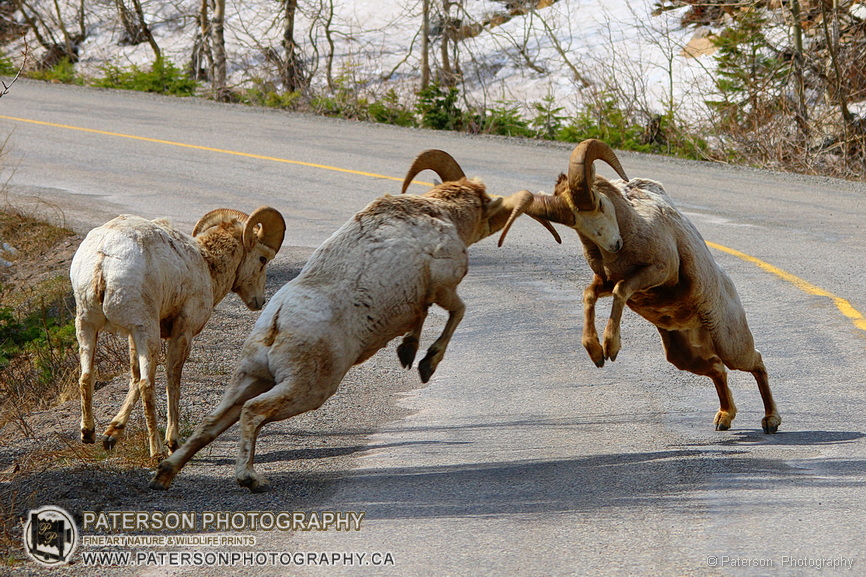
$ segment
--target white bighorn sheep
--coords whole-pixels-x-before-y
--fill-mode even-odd
[[[717,430],[728,430],[737,412],[727,382],[726,368],[750,372],[756,380],[766,410],[761,424],[765,433],[776,433],[781,421],[773,399],[761,354],[756,350],[743,308],[732,280],[716,263],[701,235],[690,221],[678,211],[660,183],[645,179],[628,179],[613,151],[601,141],[590,139],[579,144],[572,153],[567,176],[560,175],[553,195],[532,195],[523,190],[526,214],[567,225],[578,232],[594,277],[584,292],[584,322],[582,343],[597,366],[602,367],[606,359],[615,360],[621,348],[620,331],[621,317],[625,304],[658,328],[668,361],[680,369],[712,378],[721,405],[713,421]],[[595,307],[598,297],[613,296],[613,303],[602,346],[595,328]],[[593,163],[597,158],[608,163],[624,179],[611,182],[595,173]],[[501,243],[511,225],[507,222],[501,237]]]
[[[441,151],[426,151],[415,160],[404,183],[403,192],[418,172],[432,168],[444,182],[420,196],[384,196],[371,203],[341,227],[314,252],[299,275],[275,293],[246,340],[238,364],[220,403],[183,445],[160,465],[149,487],[166,490],[179,471],[192,456],[236,422],[240,421],[240,442],[235,472],[238,483],[257,493],[269,490],[268,481],[253,469],[255,442],[264,423],[286,419],[321,406],[335,391],[349,368],[368,359],[395,337],[405,335],[396,352],[403,367],[410,368],[419,345],[419,337],[430,306],[435,303],[449,312],[447,323],[418,366],[422,381],[427,382],[441,361],[449,341],[462,318],[465,307],[456,290],[468,268],[467,247],[501,229],[515,208],[515,196],[505,198],[489,195],[481,181],[467,179],[453,158]]]
[[[205,214],[195,226],[191,237],[177,230],[164,220],[147,220],[136,216],[122,215],[89,232],[73,257],[70,273],[76,304],[76,332],[80,353],[81,438],[84,443],[94,443],[95,425],[92,410],[94,356],[98,334],[102,330],[128,335],[131,379],[125,403],[103,435],[103,446],[108,449],[115,446],[140,395],[143,401],[151,457],[163,454],[163,447],[158,437],[154,389],[154,380],[161,338],[169,340],[165,365],[167,380],[167,422],[165,442],[171,452],[178,447],[178,411],[181,371],[190,351],[192,339],[203,329],[214,308],[229,291],[237,293],[250,310],[260,310],[263,306],[267,263],[273,259],[282,245],[286,224],[278,210],[262,206],[250,215],[231,209],[218,209]]]

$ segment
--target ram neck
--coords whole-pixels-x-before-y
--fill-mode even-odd
[[[241,242],[225,231],[216,230],[198,237],[200,251],[208,267],[208,271],[212,279],[213,301],[214,307],[230,292],[235,283],[237,273],[243,254]]]
[[[625,226],[625,230],[630,230],[638,217],[632,205],[621,191],[612,185],[607,189],[602,192],[612,203],[616,212],[617,221],[622,231]]]
[[[479,208],[475,206],[470,202],[444,202],[439,205],[444,213],[448,215],[448,219],[452,222],[458,235],[467,247],[481,240],[485,235],[481,221],[481,212]]]
[[[482,224],[483,238],[484,238],[502,229],[510,216],[510,210],[501,210],[487,218],[487,222]]]

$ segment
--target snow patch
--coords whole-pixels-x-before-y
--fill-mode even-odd
[[[560,0],[551,5],[485,28],[481,33],[460,43],[457,54],[465,78],[466,97],[475,104],[492,105],[499,101],[522,103],[526,106],[550,96],[570,113],[581,107],[588,78],[596,88],[617,83],[648,112],[661,113],[673,104],[680,113],[699,114],[711,83],[712,58],[704,54],[683,53],[692,40],[692,32],[678,25],[683,8],[652,16],[654,0]],[[326,86],[324,70],[328,47],[325,37],[325,8],[333,4],[331,35],[334,45],[333,74],[344,87],[380,95],[393,88],[401,96],[417,91],[420,63],[421,2],[394,0],[311,0],[299,2],[295,30],[308,70],[316,71],[312,80],[317,89]],[[239,86],[278,79],[275,66],[265,55],[270,51],[282,54],[279,4],[271,0],[227,0],[225,30],[229,84]],[[87,3],[87,37],[80,49],[79,72],[97,77],[105,65],[148,67],[154,56],[148,43],[125,47],[118,44],[124,33],[113,2]],[[144,0],[143,7],[154,36],[166,58],[181,68],[188,66],[198,28],[199,0]],[[491,21],[494,15],[506,13],[503,2],[488,0],[464,0],[462,9],[452,8],[452,15],[466,25]],[[78,1],[61,2],[66,23],[75,22]],[[40,0],[31,4],[53,13],[54,0]],[[438,60],[438,40],[431,45],[431,60]],[[39,46],[31,37],[30,46]]]

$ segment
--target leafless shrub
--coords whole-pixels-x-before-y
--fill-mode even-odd
[[[37,0],[14,0],[15,4],[31,33],[43,50],[36,67],[44,70],[54,66],[64,59],[74,62],[78,61],[79,48],[86,38],[87,34],[85,20],[86,14],[84,0],[74,0],[46,2]]]

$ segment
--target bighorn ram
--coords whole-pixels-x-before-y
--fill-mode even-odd
[[[613,151],[601,141],[591,139],[581,143],[573,150],[567,175],[560,175],[553,196],[532,195],[523,190],[526,213],[574,228],[580,236],[586,258],[595,276],[584,292],[584,323],[582,343],[597,366],[602,367],[606,359],[615,360],[620,350],[620,323],[624,305],[628,306],[658,328],[668,361],[680,369],[711,377],[721,402],[714,420],[717,430],[728,430],[737,412],[727,382],[726,368],[751,372],[757,382],[765,410],[762,426],[765,433],[775,433],[781,422],[770,389],[766,370],[760,353],[756,350],[743,308],[731,278],[714,261],[705,242],[692,223],[677,210],[660,183],[644,179],[628,179]],[[613,303],[602,346],[595,328],[595,306],[598,298],[613,295]],[[611,182],[595,173],[593,162],[598,159],[607,162],[624,179]],[[511,225],[507,222],[502,234],[501,243]]]
[[[444,182],[421,196],[385,196],[373,201],[335,232],[312,255],[299,275],[279,290],[262,313],[244,345],[238,365],[218,407],[197,428],[189,440],[160,465],[149,487],[166,490],[183,465],[199,450],[240,419],[241,438],[235,471],[238,483],[258,493],[269,489],[269,483],[253,469],[255,441],[264,423],[285,419],[319,407],[333,394],[351,366],[362,363],[397,336],[405,335],[397,349],[401,364],[409,369],[417,352],[421,330],[430,306],[435,303],[450,312],[443,332],[430,347],[418,366],[422,381],[427,382],[442,359],[450,339],[463,316],[465,307],[456,290],[468,267],[467,247],[501,229],[514,211],[516,199],[491,196],[479,180],[467,180],[457,163],[443,151],[428,151],[417,158],[406,178],[403,189],[424,169],[433,169]]]
[[[92,409],[94,353],[99,332],[104,330],[128,335],[131,377],[129,391],[122,407],[103,435],[103,446],[113,449],[140,394],[143,400],[151,456],[163,454],[163,447],[158,437],[154,390],[154,380],[161,338],[169,340],[165,365],[167,378],[167,424],[165,442],[171,451],[178,447],[178,411],[181,371],[190,351],[192,339],[203,329],[214,308],[229,291],[236,292],[252,311],[263,307],[267,263],[274,258],[281,246],[285,231],[283,216],[272,207],[260,207],[249,216],[236,210],[218,209],[205,214],[195,226],[191,237],[177,230],[164,220],[151,221],[131,215],[122,215],[89,232],[73,258],[70,274],[77,307],[76,331],[80,352],[81,440],[93,444],[95,427]]]

